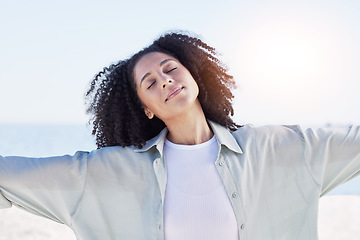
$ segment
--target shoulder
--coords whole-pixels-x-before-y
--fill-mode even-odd
[[[296,135],[302,135],[302,131],[299,125],[273,125],[255,126],[251,124],[247,124],[242,127],[238,128],[237,130],[232,132],[232,135],[235,137],[243,136],[262,137],[276,137],[276,136],[280,137]]]
[[[259,144],[263,146],[264,144],[281,145],[298,144],[302,144],[303,140],[303,134],[300,126],[296,125],[272,125],[258,126],[258,127],[248,124],[241,127],[236,130],[232,132],[233,137],[239,142],[245,143],[250,143],[250,142]]]
[[[123,147],[119,146],[112,146],[110,147],[106,147],[98,149],[91,151],[88,155],[88,161],[93,163],[106,164],[110,162],[114,162],[119,163],[125,166],[126,165],[137,163],[137,164],[144,161],[151,160],[154,158],[151,150],[143,152],[136,151],[139,149],[134,146]]]

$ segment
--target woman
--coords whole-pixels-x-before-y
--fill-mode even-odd
[[[215,50],[196,38],[181,34],[171,33],[159,38],[151,45],[128,59],[106,68],[95,77],[87,94],[89,102],[88,112],[92,115],[93,130],[99,149],[91,152],[78,152],[73,156],[34,159],[18,157],[0,157],[0,204],[4,207],[16,205],[35,213],[65,224],[72,228],[78,239],[250,239],[254,240],[273,239],[317,239],[317,214],[319,197],[360,172],[360,127],[338,130],[302,130],[296,126],[268,126],[256,128],[248,125],[242,127],[234,123],[230,117],[233,113],[231,88],[235,86],[232,78],[217,58]]]

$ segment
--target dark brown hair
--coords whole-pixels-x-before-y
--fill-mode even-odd
[[[87,106],[87,114],[91,115],[90,122],[93,126],[92,134],[96,136],[96,141],[98,148],[110,146],[127,146],[134,145],[141,148],[146,141],[156,136],[166,125],[156,117],[150,120],[146,116],[142,108],[142,104],[137,95],[135,82],[133,75],[133,69],[138,60],[147,53],[154,52],[161,52],[172,56],[181,62],[189,71],[199,86],[199,94],[198,98],[205,114],[206,118],[222,125],[226,127],[230,130],[235,130],[240,126],[234,123],[231,117],[234,113],[232,105],[233,95],[231,91],[236,86],[232,76],[228,74],[226,68],[220,61],[214,48],[209,46],[199,39],[185,34],[173,33],[167,33],[156,40],[149,46],[145,48],[128,59],[120,61],[105,68],[97,74],[92,81],[89,89],[86,94]]]

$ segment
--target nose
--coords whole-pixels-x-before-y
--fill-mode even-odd
[[[168,79],[165,81],[164,82],[162,87],[165,88],[166,87],[166,83],[167,84],[173,83],[173,80],[172,79]]]

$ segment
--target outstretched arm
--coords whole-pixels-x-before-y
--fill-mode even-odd
[[[10,205],[15,205],[35,214],[43,216],[64,224],[70,224],[71,220],[71,215],[74,211],[82,195],[86,177],[87,152],[78,152],[73,156],[66,155],[64,156],[45,158],[5,157],[0,156],[0,208],[12,207]]]
[[[305,145],[305,160],[306,160],[310,171],[315,181],[320,186],[320,195],[323,196],[337,186],[359,175],[360,175],[360,126],[353,126],[348,128],[328,129],[327,128],[315,130],[309,129],[303,132],[303,134]]]

